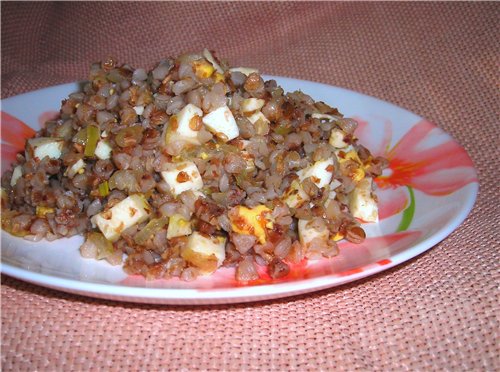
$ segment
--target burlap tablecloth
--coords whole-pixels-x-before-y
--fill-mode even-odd
[[[1,66],[2,98],[44,87],[85,78],[90,62],[112,55],[135,66],[150,67],[155,60],[184,51],[209,47],[235,64],[255,66],[266,73],[339,85],[392,102],[431,120],[457,139],[471,156],[479,172],[480,193],[474,209],[466,221],[445,240],[426,253],[398,267],[364,280],[314,294],[260,303],[222,306],[182,307],[127,304],[75,296],[2,277],[2,369],[7,370],[363,370],[499,370],[499,240],[499,95],[498,88],[500,4],[496,3],[148,3],[1,3]]]

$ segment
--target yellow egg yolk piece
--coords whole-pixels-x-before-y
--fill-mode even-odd
[[[270,215],[271,211],[269,208],[263,205],[252,208],[248,208],[244,206],[236,206],[229,211],[229,217],[233,231],[241,234],[254,235],[262,245],[266,242],[266,228],[273,228],[273,223]]]

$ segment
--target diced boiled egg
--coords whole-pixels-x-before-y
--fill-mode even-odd
[[[306,248],[314,239],[318,239],[326,242],[329,238],[329,231],[325,226],[320,230],[312,226],[310,220],[306,220],[298,219],[298,228],[299,240],[302,245]]]
[[[67,168],[65,175],[69,177],[70,178],[74,177],[77,173],[80,173],[80,171],[84,171],[85,167],[85,163],[82,159],[77,160],[74,164]]]
[[[306,193],[300,183],[295,179],[285,193],[285,197],[284,202],[291,208],[297,208],[310,199],[309,195]]]
[[[339,118],[331,115],[319,113],[314,113],[311,115],[313,119],[314,118],[322,120],[327,120],[332,121],[337,119]]]
[[[269,123],[269,121],[261,111],[258,111],[246,118],[253,124],[254,124],[259,120]]]
[[[55,209],[50,207],[41,206],[37,206],[36,209],[36,215],[39,217],[43,217],[47,214],[53,214],[55,211]]]
[[[167,152],[171,155],[179,155],[183,148],[192,145],[202,145],[198,137],[198,133],[202,128],[203,124],[201,119],[203,112],[200,108],[192,104],[188,104],[178,113],[170,118],[168,125],[165,126],[164,137]]]
[[[339,150],[335,151],[336,156],[340,164],[341,164],[349,160],[353,161],[359,165],[356,169],[352,171],[350,176],[354,182],[358,182],[362,180],[365,176],[364,166],[357,153],[352,146],[348,146],[345,150]]]
[[[228,106],[223,106],[209,113],[203,117],[203,122],[210,131],[225,142],[231,140],[239,136],[239,130],[233,115],[231,111]]]
[[[377,204],[372,194],[372,177],[366,177],[360,181],[354,189],[349,195],[349,204],[350,210],[353,216],[365,222],[378,222],[378,209]]]
[[[53,159],[57,159],[61,157],[62,151],[64,144],[64,140],[60,138],[42,137],[37,138],[32,138],[27,140],[26,151],[26,158],[29,159],[36,158],[34,159],[40,160],[47,156],[48,157]]]
[[[197,268],[201,274],[207,275],[212,273],[220,267],[225,259],[225,250],[226,240],[224,237],[216,236],[208,236],[198,232],[193,232],[189,237],[186,245],[181,249],[181,257],[189,263]]]
[[[213,65],[205,60],[202,59],[200,60],[193,61],[193,69],[195,73],[196,76],[200,79],[205,79],[210,77],[214,73],[215,69]]]
[[[247,76],[251,74],[252,73],[257,73],[259,72],[257,69],[244,67],[235,67],[237,68],[232,68],[228,70],[231,72],[239,72]]]
[[[100,140],[97,144],[95,151],[95,153],[96,157],[102,160],[105,160],[110,158],[112,150],[112,148],[107,141],[103,140]]]
[[[352,146],[353,145],[349,145],[347,148],[340,150],[336,150],[335,153],[337,158],[340,163],[344,162],[348,160],[352,160],[361,165],[362,163],[357,153]]]
[[[338,187],[341,186],[342,183],[338,180],[337,179],[333,179],[331,183],[330,184],[330,190],[334,190]]]
[[[169,222],[167,230],[167,239],[171,239],[177,237],[190,235],[192,232],[191,223],[189,220],[185,220],[182,215],[176,214],[169,218]]]
[[[190,190],[194,191],[199,190],[203,187],[203,181],[197,167],[194,162],[186,161],[185,162],[173,163],[167,165],[167,170],[161,172],[162,177],[169,186],[173,194],[176,196],[185,191]]]
[[[363,168],[364,167],[359,167],[352,173],[352,177],[351,175],[353,181],[358,182],[362,180],[365,176],[366,174]]]
[[[217,83],[225,80],[225,78],[223,74],[218,72],[215,72],[213,75],[213,77],[215,81],[215,83]],[[227,98],[230,100],[231,100],[232,97]]]
[[[171,118],[169,125],[172,131],[176,132],[179,136],[190,141],[195,144],[200,144],[197,138],[198,132],[201,128],[198,122],[203,115],[203,111],[198,107],[192,104],[188,104],[176,115]]]
[[[105,237],[111,242],[118,240],[122,232],[126,229],[132,226],[140,223],[148,219],[151,211],[151,208],[142,194],[133,194],[118,203],[111,208],[96,215],[91,218],[91,222],[98,227]]]
[[[344,141],[345,135],[343,131],[337,128],[334,128],[331,132],[331,134],[329,140],[330,145],[331,145],[336,148],[345,148],[349,145]]]
[[[343,233],[339,232],[337,232],[335,236],[331,239],[336,242],[341,240],[345,238],[345,235]]]
[[[339,180],[333,179],[329,186],[329,194],[328,198],[332,200],[335,199],[337,193],[336,193],[335,189],[341,185],[341,183]]]
[[[251,112],[259,110],[263,107],[265,103],[265,99],[250,98],[246,98],[248,99],[245,99],[241,102],[240,107],[241,111],[245,113],[247,112]]]
[[[265,243],[267,238],[266,229],[273,229],[273,222],[270,215],[271,211],[268,207],[261,205],[253,208],[249,208],[240,205],[235,207],[230,210],[228,215],[230,220],[233,231],[242,234],[253,235],[258,239],[261,244]]]
[[[12,177],[11,178],[10,184],[13,188],[15,186],[18,180],[18,179],[22,177],[22,167],[20,164],[13,169]]]
[[[297,172],[300,182],[309,177],[311,177],[312,181],[320,188],[321,188],[329,184],[331,180],[333,175],[334,165],[334,160],[331,158],[327,159],[316,161],[316,162],[310,166]]]
[[[213,56],[209,50],[205,48],[203,51],[203,55],[205,59],[206,58],[208,62],[210,62],[219,74],[223,74],[224,72]]]
[[[139,116],[143,114],[144,110],[144,106],[135,106],[134,108],[134,112],[135,111],[138,116],[139,114]]]

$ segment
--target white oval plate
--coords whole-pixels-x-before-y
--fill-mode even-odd
[[[390,161],[390,168],[377,180],[381,219],[379,223],[366,225],[367,238],[363,244],[340,243],[340,256],[292,265],[289,276],[273,281],[262,268],[260,280],[245,284],[234,281],[234,269],[221,269],[211,276],[186,283],[176,279],[147,282],[142,277],[126,275],[120,267],[113,267],[106,263],[81,258],[78,250],[83,237],[33,243],[12,236],[2,231],[2,272],[16,278],[50,288],[93,297],[124,301],[167,304],[205,304],[245,302],[277,298],[306,293],[340,285],[375,274],[411,259],[432,247],[445,238],[461,224],[473,207],[478,190],[477,175],[472,163],[465,151],[447,134],[421,117],[387,102],[348,90],[318,83],[287,78],[267,76],[276,80],[287,91],[300,90],[339,109],[345,116],[358,118],[360,125],[356,133],[362,143],[376,155],[385,155]],[[77,82],[43,89],[2,100],[2,169],[6,168],[16,152],[22,150],[25,138],[58,112],[61,100],[79,89]]]

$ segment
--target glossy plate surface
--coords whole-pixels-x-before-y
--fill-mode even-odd
[[[183,282],[177,279],[147,282],[140,277],[126,275],[122,269],[105,263],[81,258],[78,249],[84,238],[76,237],[50,242],[44,241],[33,243],[12,236],[2,231],[1,271],[5,274],[40,285],[68,292],[100,298],[136,302],[171,304],[199,304],[245,302],[283,297],[310,292],[339,285],[372,275],[404,262],[431,248],[445,238],[461,224],[473,207],[478,190],[477,175],[472,163],[465,151],[447,134],[433,124],[411,112],[372,97],[344,89],[317,83],[287,78],[267,76],[275,79],[287,91],[300,90],[339,109],[345,116],[356,118],[360,124],[356,132],[362,144],[376,155],[383,155],[390,160],[390,166],[377,181],[380,204],[380,223],[364,225],[368,237],[363,244],[340,243],[340,255],[334,258],[305,262],[292,266],[289,275],[279,280],[272,280],[262,268],[260,280],[245,285],[235,281],[233,269],[222,269],[209,277],[203,277],[191,282]],[[77,82],[43,89],[2,100],[1,140],[2,169],[7,169],[15,154],[23,149],[25,140],[47,120],[57,114],[61,100],[79,89]]]

